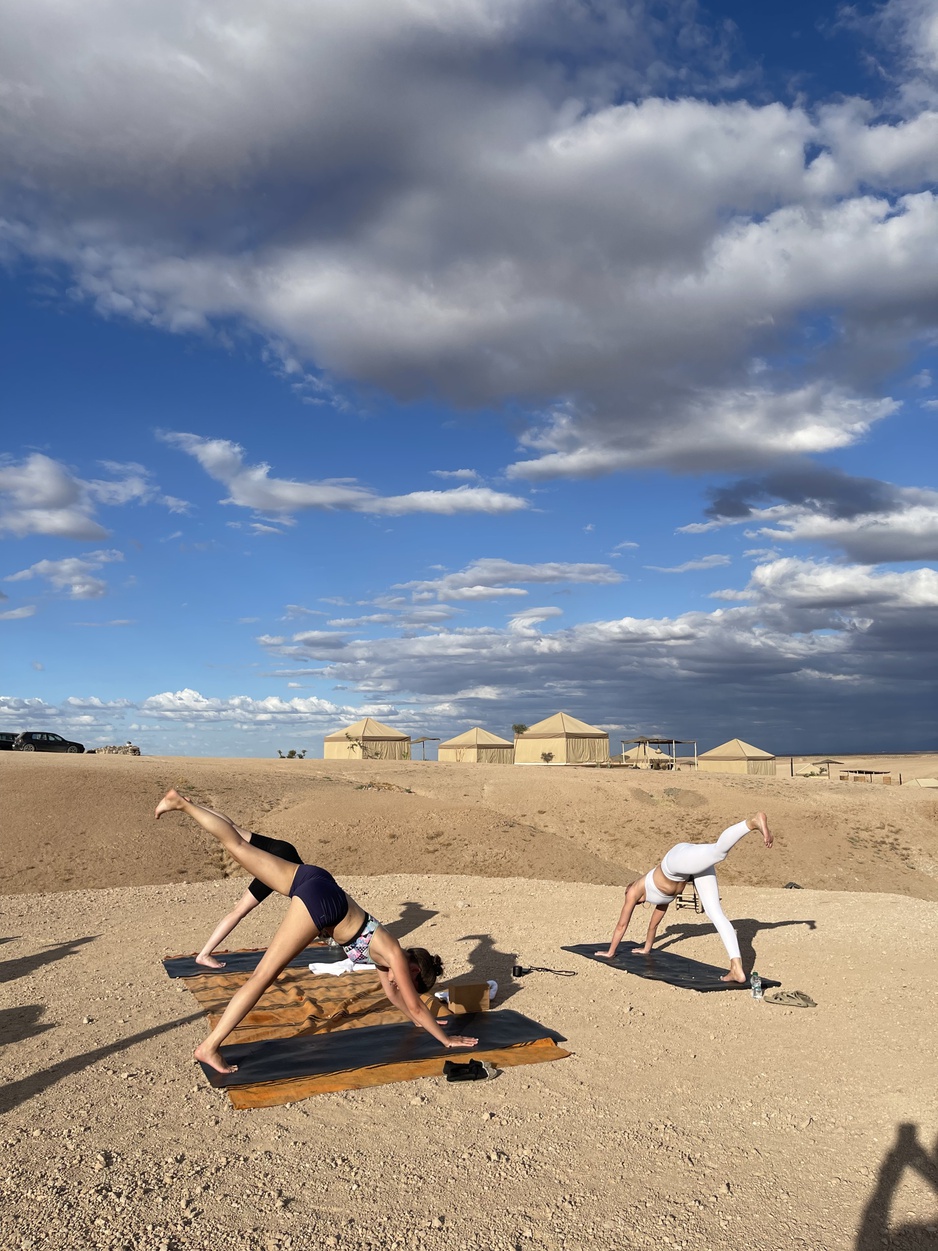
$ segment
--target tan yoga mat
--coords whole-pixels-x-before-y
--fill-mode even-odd
[[[225,1046],[309,1035],[313,1047],[315,1036],[368,1026],[407,1023],[407,1018],[386,999],[376,973],[364,971],[339,975],[315,975],[307,969],[288,968],[265,993],[254,1009],[228,1038]],[[231,1087],[226,1090],[234,1107],[241,1109],[281,1105],[317,1094],[381,1085],[427,1076],[442,1075],[444,1060],[475,1057],[503,1067],[563,1058],[570,1054],[559,1046],[545,1033],[545,1037],[490,1051],[443,1052],[437,1057],[358,1066],[327,1074]],[[187,978],[186,984],[214,1026],[235,991],[249,978],[249,972],[221,972]],[[444,1009],[431,993],[423,998],[435,1015]]]

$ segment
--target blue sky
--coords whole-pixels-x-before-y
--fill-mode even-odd
[[[448,737],[478,723],[500,733],[563,709],[609,729],[613,742],[647,732],[699,739],[702,750],[736,734],[773,751],[917,749],[936,746],[938,313],[938,4],[575,3],[538,0],[380,0],[266,5],[97,0],[68,13],[47,0],[0,1],[8,38],[0,52],[0,193],[4,438],[0,470],[0,727],[54,730],[92,745],[133,739],[148,753],[265,756],[294,747],[320,755],[322,735],[367,713],[417,735]]]

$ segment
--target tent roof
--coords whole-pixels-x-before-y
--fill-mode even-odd
[[[560,736],[609,738],[607,733],[568,714],[560,712],[530,727],[521,738],[554,738]]]
[[[441,747],[458,747],[478,745],[487,746],[497,746],[512,747],[511,742],[494,734],[481,727],[474,727],[440,744]]]
[[[737,738],[734,738],[700,755],[697,759],[712,760],[734,760],[745,759],[766,760],[775,759],[775,756]]]
[[[409,740],[410,736],[391,727],[385,725],[369,717],[365,717],[351,725],[333,732],[325,737],[325,741],[342,741],[346,739],[359,740],[398,740],[405,739]]]
[[[916,779],[912,779],[906,784],[927,788],[938,788],[938,780],[931,778],[918,778]]]

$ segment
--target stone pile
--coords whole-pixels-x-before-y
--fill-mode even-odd
[[[97,754],[119,754],[136,756],[140,756],[141,752],[139,747],[128,742],[127,744],[118,746],[113,745],[96,748]]]

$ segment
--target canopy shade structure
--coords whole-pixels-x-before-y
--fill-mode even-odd
[[[680,757],[676,750],[678,745],[692,745],[694,750],[693,760],[695,767],[697,762],[697,740],[681,740],[673,736],[663,737],[639,736],[630,740],[620,740],[622,762],[640,767],[681,768],[681,763],[690,764],[691,756]],[[670,746],[670,754],[656,749]],[[626,750],[626,742],[633,744],[632,748]]]
[[[324,740],[324,759],[342,760],[369,759],[410,760],[411,737],[369,717],[365,717],[351,725],[327,735]]]
[[[698,770],[708,772],[741,773],[774,776],[776,772],[776,757],[736,737],[698,756]]]
[[[629,749],[622,752],[622,761],[643,768],[666,767],[672,763],[671,755],[662,751],[647,740],[641,740]]]
[[[812,767],[823,767],[825,768],[828,781],[831,781],[830,765],[835,765],[842,766],[843,762],[836,760],[825,758],[824,760],[813,762]]]
[[[930,778],[917,778],[910,781],[906,784],[928,789],[938,789],[938,779]]]
[[[512,764],[514,759],[514,748],[512,743],[481,727],[474,727],[465,732],[441,743],[438,752],[439,762]]]
[[[516,736],[514,758],[516,764],[544,764],[565,765],[608,762],[609,758],[609,739],[607,733],[568,714],[560,712],[532,726],[522,735]]]

